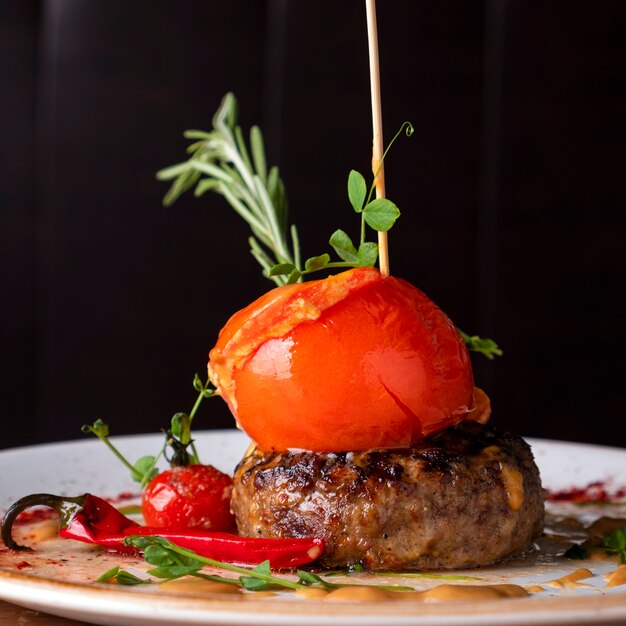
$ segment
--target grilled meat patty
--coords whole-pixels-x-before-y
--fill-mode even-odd
[[[464,423],[424,440],[405,450],[334,453],[293,452],[267,455],[256,450],[241,461],[235,472],[231,506],[241,535],[267,537],[322,537],[327,543],[320,561],[322,567],[343,567],[359,563],[370,569],[420,569],[477,567],[498,561],[527,550],[543,528],[543,495],[539,474],[529,447],[520,437],[499,433],[491,427],[474,423]]]

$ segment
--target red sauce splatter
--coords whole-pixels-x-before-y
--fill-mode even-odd
[[[16,562],[15,567],[20,570],[30,567],[32,567],[30,563],[26,561],[21,561],[17,563]]]
[[[109,503],[114,504],[122,502],[133,499],[141,499],[141,494],[134,493],[130,492],[123,492],[112,498],[105,498]]]
[[[595,481],[583,487],[572,487],[561,490],[547,490],[546,499],[551,502],[593,503],[609,503],[623,500],[626,496],[626,486],[618,487],[611,487],[607,481]]]

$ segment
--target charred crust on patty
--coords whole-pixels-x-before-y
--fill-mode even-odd
[[[266,537],[320,536],[326,541],[326,549],[319,564],[326,567],[349,566],[359,562],[371,569],[415,569],[483,566],[526,551],[541,532],[543,523],[543,495],[538,472],[529,447],[521,438],[507,433],[501,434],[490,426],[464,422],[421,441],[408,449],[333,453],[316,453],[301,451],[265,454],[257,450],[243,459],[235,471],[232,507],[241,534]]]

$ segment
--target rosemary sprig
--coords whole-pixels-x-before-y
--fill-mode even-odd
[[[164,199],[164,205],[169,206],[184,192],[195,186],[195,195],[200,196],[210,190],[222,195],[232,207],[249,225],[253,234],[249,239],[251,253],[263,268],[267,276],[274,265],[287,264],[299,268],[301,263],[297,230],[295,226],[288,227],[288,203],[284,185],[277,167],[267,168],[262,133],[258,127],[253,127],[250,132],[250,151],[247,146],[241,129],[237,124],[237,102],[233,94],[229,93],[223,99],[213,119],[213,130],[209,132],[191,130],[184,133],[185,138],[196,140],[186,149],[190,156],[187,161],[159,171],[156,177],[160,180],[174,180]],[[275,274],[272,278],[276,284],[285,284],[288,278]]]

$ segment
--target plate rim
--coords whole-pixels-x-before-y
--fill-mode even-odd
[[[425,603],[417,601],[395,602],[351,602],[333,603],[312,599],[278,602],[271,598],[212,597],[208,594],[169,593],[153,591],[138,592],[113,585],[60,581],[51,578],[17,573],[0,568],[0,597],[10,603],[1,591],[18,591],[18,605],[65,617],[84,615],[83,605],[92,619],[96,617],[93,600],[99,600],[98,614],[103,618],[116,617],[133,620],[127,624],[143,623],[147,616],[155,624],[165,623],[173,624],[172,618],[177,617],[176,624],[267,624],[288,625],[297,623],[308,625],[330,623],[340,625],[367,624],[381,624],[383,619],[393,618],[396,624],[423,626],[434,624],[449,626],[474,626],[480,624],[500,624],[503,615],[507,615],[507,624],[518,625],[527,624],[530,618],[534,625],[574,624],[602,617],[602,622],[593,621],[592,624],[622,622],[626,616],[625,594],[620,594],[572,597],[565,594],[559,597],[516,598],[468,602]],[[33,590],[44,591],[44,601],[25,597]],[[44,602],[46,595],[54,595],[54,604]],[[212,615],[221,620],[213,622],[206,620]],[[180,615],[181,603],[184,603],[185,615]]]
[[[473,602],[424,603],[417,601],[381,603],[331,603],[312,599],[278,602],[273,599],[209,597],[205,595],[142,591],[138,592],[109,585],[66,581],[0,567],[0,600],[67,618],[97,620],[103,624],[178,624],[183,625],[210,624],[280,626],[326,624],[335,626],[380,625],[392,617],[395,624],[410,626],[471,626],[501,624],[504,615],[511,626],[526,624],[530,620],[537,626],[585,623],[597,625],[623,623],[626,618],[626,591],[608,594],[598,590],[598,594],[572,597],[562,592],[555,596]],[[612,446],[528,437],[524,437],[531,447],[583,450],[596,454],[607,452],[626,455],[626,449]],[[56,447],[98,445],[98,440],[76,439],[0,450],[0,458],[8,452],[31,453]],[[234,428],[197,431],[199,436],[211,438],[227,437],[245,440],[246,434]],[[159,434],[145,433],[111,437],[117,442],[136,442],[146,438],[159,438]],[[185,608],[181,615],[181,598]],[[118,618],[126,621],[110,621]]]

